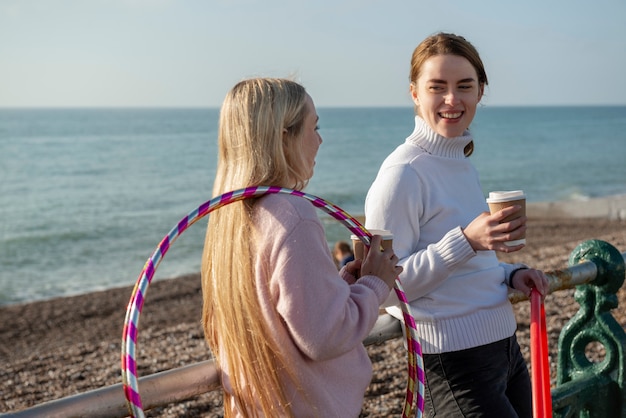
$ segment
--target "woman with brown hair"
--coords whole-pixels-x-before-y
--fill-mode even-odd
[[[517,323],[507,294],[510,287],[528,294],[533,286],[544,296],[548,290],[548,283],[543,273],[520,264],[505,264],[498,261],[496,251],[511,252],[520,250],[524,245],[508,246],[506,242],[521,238],[526,228],[526,216],[505,223],[504,218],[522,209],[514,206],[490,215],[477,173],[469,158],[475,146],[469,128],[488,82],[483,64],[476,49],[464,38],[454,34],[440,33],[427,38],[416,47],[411,60],[410,89],[416,112],[415,127],[411,135],[387,157],[368,193],[365,206],[366,227],[390,230],[394,237],[394,248],[404,269],[400,277],[414,317],[422,346],[426,379],[425,417],[530,417],[532,410],[529,374],[515,336]],[[385,304],[389,313],[402,320],[397,299],[393,294]]]

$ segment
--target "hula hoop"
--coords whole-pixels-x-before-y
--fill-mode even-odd
[[[288,194],[305,198],[347,227],[350,231],[360,238],[368,248],[370,244],[371,234],[353,217],[337,206],[318,197],[291,189],[272,186],[260,186],[235,190],[216,197],[204,203],[184,217],[161,241],[151,256],[146,262],[133,290],[127,308],[123,332],[121,355],[121,363],[123,387],[128,408],[132,417],[144,417],[138,383],[136,356],[139,317],[144,303],[148,287],[158,266],[174,241],[191,225],[209,213],[231,203],[253,197],[257,197],[267,194]],[[406,339],[408,368],[408,380],[402,418],[422,417],[424,406],[424,369],[421,348],[417,335],[415,322],[399,278],[397,277],[394,288],[402,309]]]

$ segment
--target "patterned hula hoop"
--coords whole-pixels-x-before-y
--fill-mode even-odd
[[[312,202],[314,206],[322,210],[340,222],[361,239],[369,248],[371,235],[357,220],[337,206],[318,197],[288,188],[260,186],[246,188],[229,192],[205,202],[182,219],[161,241],[145,265],[136,283],[127,307],[122,339],[121,360],[123,387],[127,405],[132,417],[144,417],[138,383],[136,356],[139,317],[144,303],[148,287],[158,266],[174,241],[191,225],[209,213],[231,203],[249,198],[278,193],[299,196]],[[397,278],[394,289],[399,300],[403,314],[408,356],[408,378],[405,401],[403,407],[402,418],[422,417],[424,405],[424,373],[422,353],[416,332],[416,326],[399,278]]]

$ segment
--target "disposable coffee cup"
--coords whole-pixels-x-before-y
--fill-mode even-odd
[[[393,235],[391,231],[386,230],[368,229],[369,232],[373,235],[380,235],[382,238],[381,246],[382,250],[392,248],[393,239]],[[352,233],[351,238],[353,246],[353,251],[355,259],[359,259],[363,260],[365,247],[364,244],[358,236]]]
[[[507,207],[517,205],[521,206],[521,210],[503,219],[501,222],[508,222],[526,215],[526,196],[522,190],[516,190],[514,191],[494,191],[489,193],[489,196],[486,200],[489,206],[491,215]],[[526,243],[525,234],[521,239],[505,242],[505,245],[510,246],[515,246]]]

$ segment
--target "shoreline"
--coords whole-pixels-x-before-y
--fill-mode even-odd
[[[563,201],[541,202],[531,202],[527,203],[527,215],[530,217],[545,218],[604,218],[612,220],[626,220],[626,194],[620,194],[603,197],[580,199]]]
[[[31,406],[120,382],[120,348],[125,311],[133,286],[125,286],[85,294],[0,306],[0,360],[5,365],[0,372],[0,412],[18,411]],[[139,325],[137,361],[139,375],[143,376],[205,360],[210,356],[200,324],[202,301],[199,273],[154,281],[148,290]],[[528,204],[529,227],[527,233],[527,246],[519,252],[499,255],[502,262],[521,262],[546,271],[566,268],[569,255],[578,244],[589,239],[601,239],[613,245],[621,252],[626,252],[626,217],[611,217],[615,214],[626,214],[626,195],[616,197],[593,199],[564,209],[560,202]],[[387,416],[400,414],[406,383],[406,360],[402,338],[367,347],[374,366],[374,376],[367,393],[362,416]],[[557,343],[560,329],[577,312],[578,306],[571,289],[547,295],[546,310],[552,373],[556,373]],[[216,391],[179,404],[151,411],[148,416],[196,416],[223,417],[220,411],[221,391]],[[517,335],[525,357],[529,358],[529,304],[521,302],[514,306],[519,326]],[[618,294],[620,307],[614,314],[619,323],[626,327],[626,293],[623,287]],[[582,209],[594,209],[586,213]]]
[[[626,220],[626,194],[619,194],[602,197],[580,199],[574,200],[565,200],[545,202],[527,202],[526,213],[529,218],[553,219],[568,218],[587,218],[591,219]],[[14,302],[4,304],[0,304],[0,309],[11,306],[15,306],[48,301],[58,299],[78,297],[91,293],[95,293],[127,287],[133,285],[119,285],[108,288],[95,290],[89,290],[82,292],[71,294],[54,296],[26,301]],[[169,280],[196,274],[196,271],[178,276],[159,278],[155,281]],[[353,216],[358,220],[364,224],[364,216],[361,214]]]

